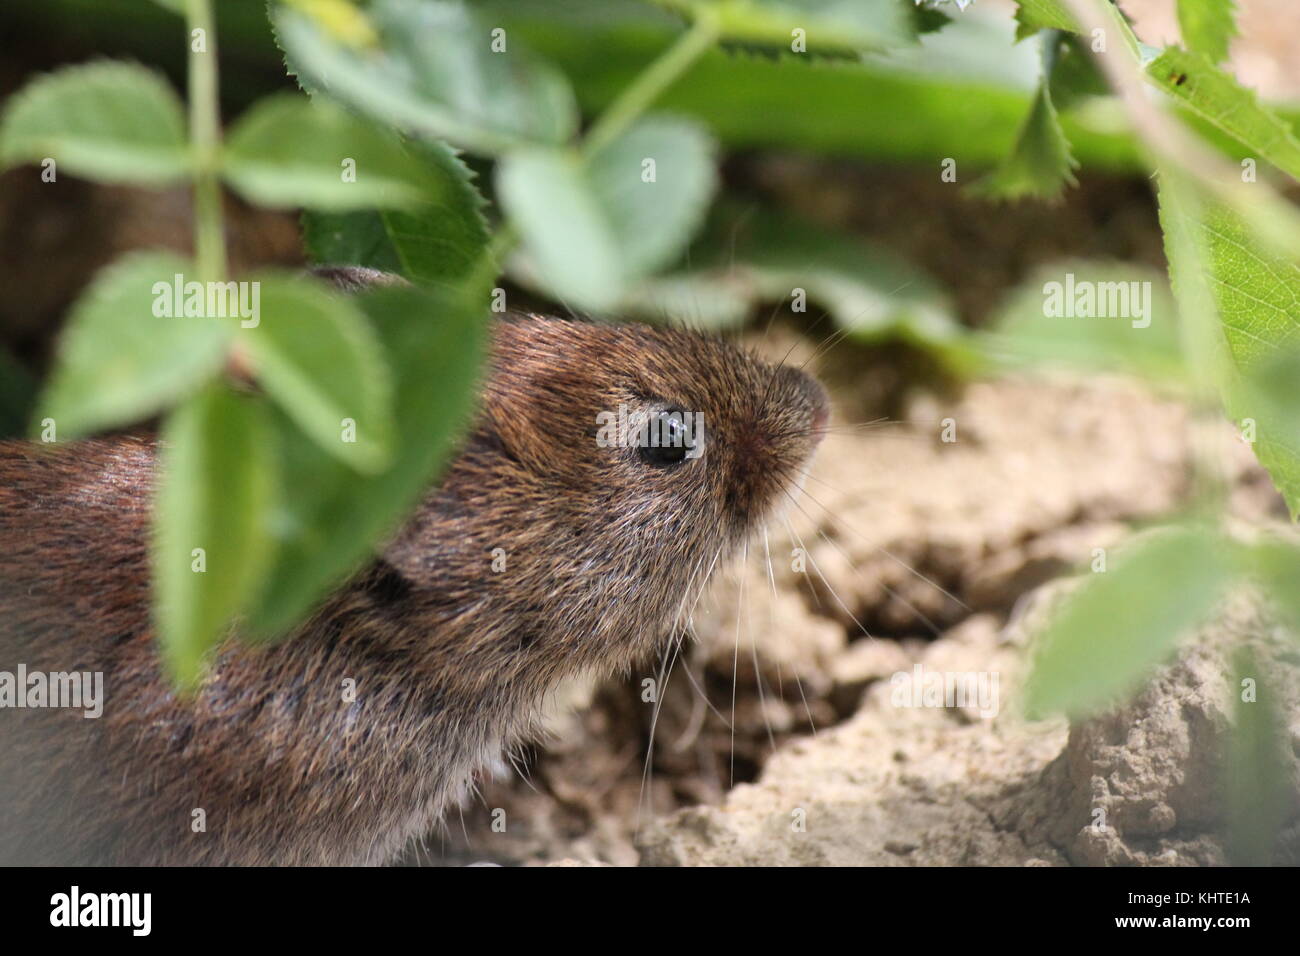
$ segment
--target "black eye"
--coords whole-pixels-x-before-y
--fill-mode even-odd
[[[695,451],[702,436],[687,413],[677,409],[669,409],[652,414],[646,424],[643,440],[638,442],[638,451],[643,461],[652,466],[664,468],[680,464],[688,457],[698,457]]]

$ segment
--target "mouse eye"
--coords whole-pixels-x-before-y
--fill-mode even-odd
[[[682,463],[696,447],[700,436],[692,426],[689,414],[675,408],[653,413],[646,424],[644,440],[638,443],[638,452],[644,462],[655,467],[666,468]]]

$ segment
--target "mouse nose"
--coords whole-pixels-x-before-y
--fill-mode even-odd
[[[811,431],[814,441],[819,442],[824,437],[829,417],[829,404],[824,400],[814,408]]]

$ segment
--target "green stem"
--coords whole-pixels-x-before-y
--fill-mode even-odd
[[[188,57],[190,132],[195,165],[194,176],[194,244],[198,270],[205,279],[223,279],[227,272],[227,265],[219,172],[221,135],[218,90],[216,35],[211,0],[186,0],[187,30],[191,46]],[[201,30],[204,41],[204,52],[194,52],[194,30]]]
[[[691,27],[671,46],[642,72],[606,109],[591,126],[579,147],[579,154],[585,160],[618,137],[706,52],[720,36],[721,26],[717,14],[705,7],[695,13],[696,18]],[[484,253],[470,286],[485,285],[502,272],[507,257],[519,240],[518,231],[507,221],[500,226],[491,243]]]
[[[629,85],[606,109],[589,130],[581,147],[582,156],[588,157],[613,141],[694,64],[697,59],[714,44],[721,32],[721,25],[717,14],[709,8],[699,8],[692,26],[684,34]]]

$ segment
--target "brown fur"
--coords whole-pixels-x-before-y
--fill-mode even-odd
[[[109,438],[53,447],[0,442],[0,670],[103,671],[106,701],[100,720],[69,709],[0,710],[0,863],[376,864],[390,860],[462,798],[479,768],[527,735],[542,696],[565,674],[623,669],[665,645],[707,575],[779,502],[814,448],[826,413],[822,389],[799,371],[765,365],[733,346],[680,330],[588,324],[530,317],[498,323],[493,362],[477,424],[440,481],[378,559],[335,593],[290,640],[268,649],[228,642],[194,699],[177,698],[161,673],[150,623],[147,543],[156,449],[148,438]],[[594,416],[623,402],[641,410],[663,401],[706,414],[704,456],[664,470],[645,463],[635,449],[597,447]],[[206,833],[190,831],[195,807],[206,812]],[[492,572],[492,550],[506,549],[506,571]],[[357,701],[343,703],[343,679],[357,681]]]

